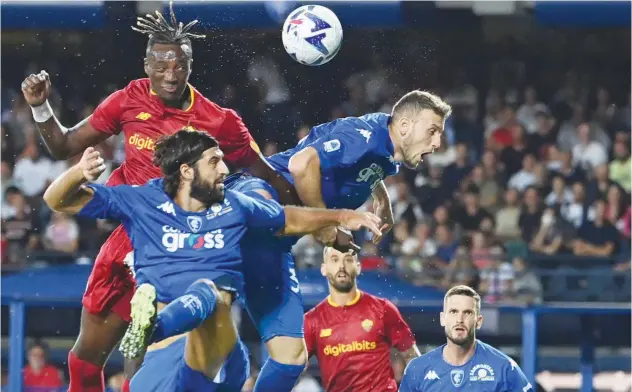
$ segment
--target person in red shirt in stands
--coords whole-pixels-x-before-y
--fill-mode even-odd
[[[56,390],[64,385],[61,377],[59,369],[52,365],[47,363],[46,349],[42,344],[36,343],[28,350],[28,365],[25,366],[23,374],[24,374],[24,387],[27,391],[31,388],[37,388],[37,391],[44,392],[50,390]]]
[[[330,392],[376,392],[397,391],[397,386],[390,358],[391,347],[396,348],[403,357],[406,363],[420,355],[413,334],[396,307],[390,301],[360,291],[357,287],[357,277],[360,272],[360,264],[356,256],[351,252],[343,253],[327,246],[324,252],[324,260],[320,271],[328,280],[330,295],[305,315],[304,330],[308,353],[317,357],[322,377],[326,391]]]
[[[248,168],[252,174],[270,183],[278,191],[282,204],[298,204],[298,197],[289,183],[268,165],[241,119],[233,110],[222,108],[206,98],[188,83],[193,61],[191,39],[203,37],[189,32],[197,21],[184,24],[176,22],[172,4],[170,22],[159,12],[146,18],[139,18],[137,31],[149,36],[144,62],[144,69],[148,78],[131,81],[126,87],[113,93],[100,104],[91,116],[69,129],[63,127],[55,116],[47,100],[51,90],[51,82],[48,74],[44,71],[26,78],[21,85],[26,102],[31,106],[36,124],[53,158],[65,160],[82,153],[86,148],[100,144],[111,136],[121,133],[125,135],[125,161],[108,179],[107,185],[141,185],[161,175],[160,169],[152,165],[154,145],[161,136],[172,134],[183,128],[207,132],[217,139],[225,160],[233,169]],[[105,388],[103,367],[108,357],[127,329],[130,319],[130,301],[133,295],[135,283],[129,272],[133,261],[133,249],[124,228],[120,225],[101,248],[84,294],[80,333],[68,359],[70,375],[70,392],[101,392]],[[133,366],[126,368],[128,377],[137,369]],[[277,362],[286,363],[285,358],[274,358]]]

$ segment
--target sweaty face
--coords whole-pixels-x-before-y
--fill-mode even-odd
[[[468,346],[472,344],[475,338],[475,330],[480,327],[482,323],[482,316],[478,314],[476,304],[474,298],[462,295],[454,295],[447,298],[444,304],[444,311],[440,314],[441,324],[444,328],[445,334],[448,340],[457,345],[462,346]]]
[[[433,111],[429,109],[423,109],[418,113],[400,124],[402,128],[401,149],[403,156],[403,163],[410,168],[415,168],[422,162],[423,157],[431,153],[441,145],[441,138],[444,126],[444,119]]]
[[[164,102],[172,102],[180,100],[186,88],[191,71],[192,55],[191,49],[188,45],[162,44],[156,43],[150,49],[145,60],[145,70],[150,80],[152,89]]]
[[[338,292],[347,293],[351,291],[355,285],[356,279],[360,271],[359,263],[356,257],[348,253],[343,253],[336,250],[328,248],[324,262],[321,267],[321,273],[326,276],[331,286]]]
[[[224,181],[229,172],[227,167],[223,160],[223,153],[216,147],[206,150],[193,168],[194,172],[194,177],[191,185],[190,196],[208,206],[217,203],[222,202],[224,198]]]

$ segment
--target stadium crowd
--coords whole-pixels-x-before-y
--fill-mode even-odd
[[[553,84],[537,69],[542,63],[514,53],[529,53],[528,49],[511,40],[496,44],[494,55],[484,60],[487,73],[483,78],[464,64],[449,67],[448,77],[417,76],[414,66],[400,67],[395,59],[398,47],[389,52],[376,52],[362,66],[338,70],[326,107],[313,108],[301,98],[305,91],[293,73],[286,73],[284,53],[258,53],[246,63],[235,83],[213,83],[211,88],[193,77],[192,84],[220,104],[240,112],[266,156],[281,150],[303,138],[314,124],[343,116],[355,116],[374,111],[389,111],[396,97],[416,86],[441,94],[455,109],[446,124],[444,143],[417,171],[402,169],[398,176],[386,180],[397,225],[378,247],[363,239],[362,269],[387,271],[413,283],[446,288],[459,283],[478,288],[488,302],[509,301],[535,304],[543,300],[542,282],[533,269],[535,261],[550,268],[567,269],[567,256],[609,260],[608,267],[623,271],[630,268],[631,207],[630,108],[629,74],[626,83],[618,83],[615,76],[599,71],[588,61],[578,68],[551,65]],[[19,93],[19,79],[2,82],[2,272],[61,263],[90,263],[117,222],[85,221],[49,211],[40,199],[47,185],[73,162],[53,162],[38,137],[30,110]],[[87,104],[69,93],[72,71],[50,72],[54,87],[60,89],[51,102],[67,126],[91,113],[99,100]],[[146,140],[115,136],[98,147],[107,160],[108,168],[101,181],[123,160],[125,142],[139,149],[150,148]],[[299,268],[316,268],[322,260],[322,248],[310,237],[305,237],[293,248]],[[24,73],[54,68],[48,60],[30,64]],[[578,52],[592,47],[591,37],[574,37]],[[101,100],[114,88],[102,82],[96,86]],[[134,71],[114,87],[122,87],[128,80],[141,75]],[[395,359],[396,374],[403,372],[403,364]],[[40,352],[35,348],[28,354],[29,362]],[[65,72],[66,83],[57,83]],[[344,48],[353,51],[352,43]]]

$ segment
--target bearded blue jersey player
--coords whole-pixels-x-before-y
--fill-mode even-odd
[[[397,173],[400,162],[414,169],[424,157],[440,146],[445,120],[451,112],[450,106],[432,93],[415,90],[402,97],[394,106],[391,114],[375,113],[359,117],[348,117],[314,127],[309,134],[293,148],[267,158],[270,165],[293,184],[303,204],[309,207],[358,209],[373,195],[375,212],[382,220],[381,234],[373,237],[376,243],[391,228],[393,221],[390,202],[383,179]],[[296,240],[264,236],[249,238],[251,246],[244,254],[245,301],[246,307],[271,356],[261,369],[254,392],[291,391],[308,361],[303,338],[303,305],[290,248]],[[226,188],[240,191],[251,196],[279,200],[276,191],[263,180],[238,173],[226,180]],[[320,232],[317,236],[323,243],[333,243],[337,233],[334,226]]]
[[[242,240],[247,232],[272,233],[287,235],[298,235],[338,224],[354,229],[365,227],[379,234],[379,218],[367,213],[282,206],[273,201],[256,200],[234,191],[224,191],[224,180],[228,172],[216,140],[204,132],[182,130],[161,140],[156,144],[154,161],[164,175],[142,186],[104,186],[85,183],[94,180],[105,170],[104,161],[94,149],[87,149],[79,162],[61,175],[46,191],[44,199],[53,210],[95,218],[121,219],[134,247],[134,270],[139,286],[132,299],[132,321],[121,343],[121,350],[126,358],[136,358],[146,353],[142,367],[131,381],[131,391],[179,392],[212,391],[239,392],[248,376],[249,367],[247,351],[239,339],[229,311],[234,294],[242,290],[241,261],[243,249],[250,245]]]
[[[455,286],[445,294],[443,311],[440,316],[440,321],[445,330],[447,343],[409,362],[402,379],[399,392],[423,392],[466,391],[481,392],[485,391],[506,392],[524,392],[533,391],[533,388],[516,362],[498,350],[476,339],[475,331],[482,326],[483,318],[480,312],[480,296],[469,286]]]

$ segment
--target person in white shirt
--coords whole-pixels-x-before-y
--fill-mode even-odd
[[[512,176],[509,180],[508,185],[509,188],[514,188],[521,192],[522,192],[527,188],[532,185],[537,181],[536,164],[536,159],[534,155],[530,154],[526,154],[523,160],[523,168]]]
[[[591,129],[589,123],[582,123],[577,128],[579,143],[573,146],[572,153],[573,161],[574,165],[579,165],[585,170],[589,171],[602,164],[607,163],[608,159],[608,155],[604,145],[594,140],[591,135]]]

